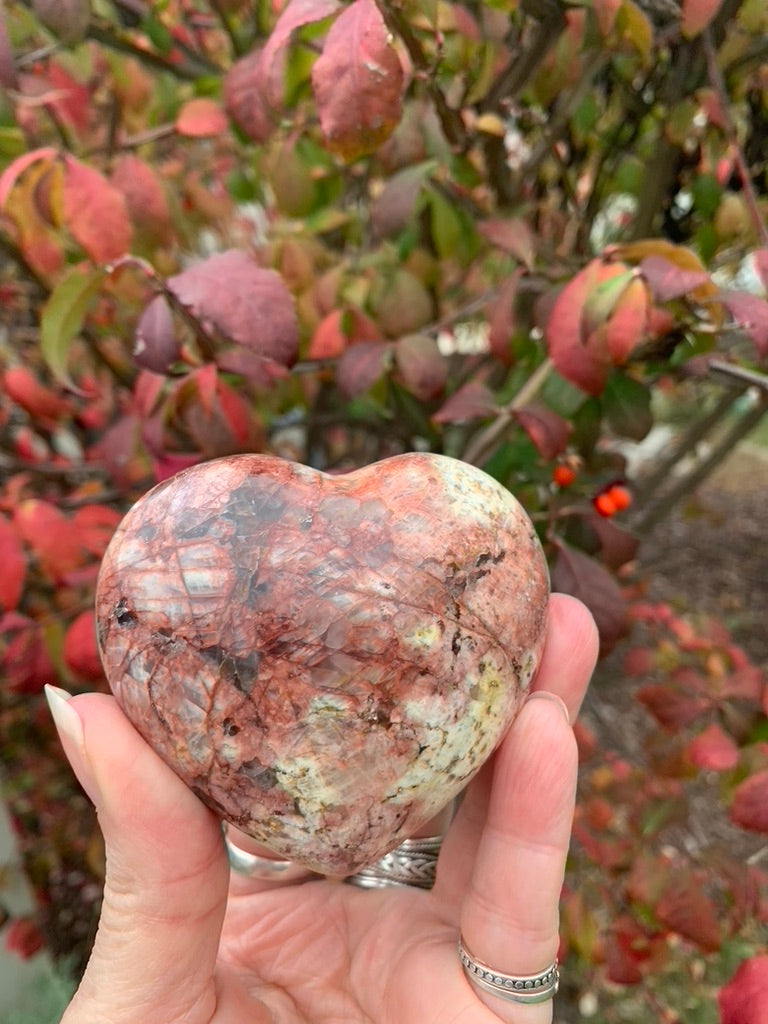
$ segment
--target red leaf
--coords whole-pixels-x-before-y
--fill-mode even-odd
[[[640,278],[634,278],[624,290],[606,325],[605,342],[611,362],[616,366],[624,365],[640,343],[646,336],[648,328],[650,303],[646,283]]]
[[[433,167],[432,162],[422,162],[410,167],[406,167],[387,180],[371,207],[371,222],[377,238],[387,238],[396,236],[412,223],[426,181]]]
[[[170,240],[172,232],[171,218],[166,193],[160,178],[154,168],[133,154],[125,154],[118,159],[114,165],[111,178],[112,184],[123,194],[131,220],[135,228],[157,242]]]
[[[391,351],[391,344],[387,342],[365,341],[349,347],[342,355],[337,366],[336,377],[338,385],[343,392],[351,396],[361,394],[368,390],[378,381],[385,371]]]
[[[692,723],[710,706],[706,699],[677,690],[667,684],[648,684],[640,689],[636,695],[637,700],[644,706],[665,729],[674,732]]]
[[[17,955],[23,960],[30,959],[44,948],[44,939],[36,923],[31,917],[13,919],[5,931],[4,944],[6,950]]]
[[[43,573],[55,581],[61,580],[68,572],[81,566],[85,560],[85,554],[80,543],[77,531],[69,520],[51,503],[37,499],[28,499],[17,506],[14,515],[14,521],[20,536],[32,550],[38,559]]]
[[[88,505],[77,510],[74,514],[72,521],[77,533],[80,545],[86,551],[100,560],[122,517],[118,510],[102,505]]]
[[[91,610],[78,615],[68,628],[65,636],[63,650],[64,661],[70,670],[76,675],[89,681],[97,681],[103,679],[103,672],[96,642],[96,630],[94,614]]]
[[[298,352],[298,328],[292,297],[279,274],[272,270],[262,268],[244,252],[229,250],[194,265],[168,280],[168,287],[185,306],[203,323],[208,323],[226,338],[266,358],[285,366],[293,365]]]
[[[27,366],[18,366],[7,370],[2,377],[2,386],[9,398],[32,417],[48,427],[53,424],[65,413],[69,411],[69,403],[60,395],[43,385]]]
[[[733,739],[717,723],[713,723],[701,733],[694,738],[688,745],[688,756],[693,763],[702,769],[720,772],[731,770],[739,763],[739,749]]]
[[[758,954],[742,962],[732,978],[718,993],[721,1024],[764,1024],[768,1019],[768,954]]]
[[[453,423],[466,422],[475,419],[486,418],[498,412],[498,407],[492,392],[483,381],[475,379],[460,387],[431,418],[435,423]]]
[[[515,411],[515,417],[533,442],[540,455],[548,461],[557,457],[566,447],[573,427],[555,412],[540,404],[533,404]]]
[[[536,250],[536,242],[529,224],[523,218],[511,218],[507,220],[491,220],[481,221],[478,225],[478,232],[495,246],[518,260],[528,269],[532,269],[535,262]]]
[[[284,97],[285,71],[285,52],[295,31],[303,26],[321,21],[336,12],[339,7],[338,0],[290,0],[281,13],[262,52],[263,79],[267,101],[273,107],[277,109],[282,108]]]
[[[595,620],[600,636],[601,650],[608,652],[628,631],[628,616],[625,600],[615,579],[600,565],[590,557],[560,541],[557,545],[557,556],[552,572],[552,589],[567,593],[580,599],[590,610]]]
[[[228,130],[228,121],[225,113],[221,106],[214,100],[206,97],[198,97],[186,102],[178,112],[175,124],[176,130],[180,135],[196,138],[210,137],[222,134]]]
[[[447,378],[447,365],[434,338],[426,335],[415,334],[403,337],[395,343],[394,352],[398,374],[404,386],[417,398],[423,401],[435,399],[444,389]]]
[[[168,373],[173,365],[179,358],[181,351],[181,346],[176,334],[176,330],[171,310],[164,295],[157,295],[146,307],[140,317],[135,331],[133,354],[135,362],[138,366],[155,374],[160,375]]]
[[[5,517],[0,515],[0,564],[2,568],[0,575],[0,610],[8,612],[15,609],[18,605],[22,595],[26,573],[26,561],[19,537],[12,525]]]
[[[709,276],[706,272],[686,269],[660,256],[651,255],[642,260],[639,268],[650,287],[656,301],[661,302],[666,302],[687,294],[709,281]]]
[[[743,781],[735,790],[730,810],[731,821],[747,830],[768,834],[768,769],[756,773]]]
[[[554,302],[547,321],[545,333],[550,356],[558,372],[568,380],[592,395],[598,395],[602,392],[610,370],[610,361],[606,352],[599,356],[595,351],[587,349],[582,334],[582,316],[585,303],[590,293],[599,280],[604,264],[599,260],[593,260],[567,283]]]
[[[73,237],[96,263],[106,263],[125,255],[130,249],[132,231],[125,198],[101,173],[70,156],[66,156],[66,171],[63,190],[63,209],[65,221]]]
[[[381,341],[381,335],[377,326],[370,318],[355,308],[332,310],[316,328],[308,349],[308,358],[321,360],[339,358],[349,345],[365,341]]]
[[[511,365],[514,360],[511,343],[515,325],[515,306],[520,279],[523,272],[518,267],[502,284],[497,297],[490,306],[488,311],[489,331],[489,345],[491,353],[499,360],[507,365]]]
[[[690,38],[702,32],[715,18],[724,0],[682,0],[681,7],[681,31],[686,37]]]
[[[57,156],[57,151],[51,147],[44,147],[26,153],[12,161],[0,176],[0,209],[4,207],[11,191],[19,178],[29,166],[41,159],[52,159]]]
[[[758,354],[762,357],[768,356],[768,301],[748,293],[736,291],[721,292],[717,297],[754,342]]]
[[[224,80],[223,94],[226,110],[239,128],[251,139],[260,143],[268,141],[275,129],[278,120],[273,115],[266,97],[266,74],[261,50],[255,50],[236,62],[229,70]]]
[[[671,930],[694,943],[706,952],[715,952],[720,948],[721,940],[718,911],[714,903],[703,890],[701,884],[688,872],[676,871],[655,907],[656,916],[661,923]]]
[[[656,669],[656,659],[653,650],[643,647],[634,647],[627,650],[624,656],[623,663],[624,672],[631,677],[642,677],[650,674]]]
[[[0,665],[5,686],[9,691],[19,694],[39,694],[45,685],[55,680],[55,670],[47,651],[40,626],[32,620],[19,615],[10,626],[6,626],[6,636],[9,632],[11,636],[6,644]]]
[[[391,135],[402,115],[403,69],[387,28],[374,0],[354,0],[352,4],[343,10],[329,31],[321,54],[312,70],[312,81],[322,132],[330,149],[349,162],[374,151]]]
[[[639,545],[639,539],[627,530],[610,520],[591,512],[588,518],[589,524],[598,536],[601,545],[600,558],[610,569],[617,570],[635,558]]]

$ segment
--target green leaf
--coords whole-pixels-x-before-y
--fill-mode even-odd
[[[477,254],[479,247],[479,241],[474,224],[466,212],[459,206],[449,202],[438,190],[432,190],[429,198],[430,208],[430,224],[432,236],[438,256],[443,260],[454,260],[462,266],[468,266]]]
[[[647,386],[631,378],[614,372],[608,380],[602,398],[605,415],[611,428],[617,435],[639,441],[646,437],[653,425],[653,418],[651,410],[651,393]]]
[[[85,272],[75,267],[57,284],[43,307],[41,317],[41,350],[45,361],[56,378],[67,386],[72,386],[67,367],[69,352],[71,343],[81,330],[92,300],[103,282],[106,273],[100,269]]]

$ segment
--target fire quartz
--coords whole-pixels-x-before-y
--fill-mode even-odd
[[[280,855],[332,876],[346,876],[380,857],[421,826],[461,791],[493,751],[516,714],[532,679],[543,643],[549,586],[547,566],[532,524],[514,497],[485,473],[460,461],[432,454],[406,454],[342,475],[330,475],[270,456],[242,454],[198,465],[155,487],[128,512],[104,556],[97,591],[98,640],[104,667],[117,701],[144,738],[209,807]]]

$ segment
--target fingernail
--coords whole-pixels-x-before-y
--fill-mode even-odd
[[[88,763],[82,720],[70,703],[71,695],[61,688],[48,684],[44,689],[49,708],[67,758],[80,783],[92,801],[96,804],[99,792]]]
[[[526,703],[535,700],[546,700],[558,706],[562,713],[566,721],[570,724],[570,717],[567,707],[562,699],[557,695],[548,691],[539,690],[532,693],[527,699]]]

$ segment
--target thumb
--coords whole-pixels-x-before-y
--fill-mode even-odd
[[[215,1011],[214,970],[227,893],[228,866],[218,821],[142,739],[120,711],[113,697],[93,693],[72,698],[64,691],[48,685],[46,693],[64,750],[81,784],[95,804],[106,847],[106,875],[103,908],[94,947],[84,978],[62,1024],[135,1022],[138,1008],[150,1009],[154,1020],[210,1021]]]

